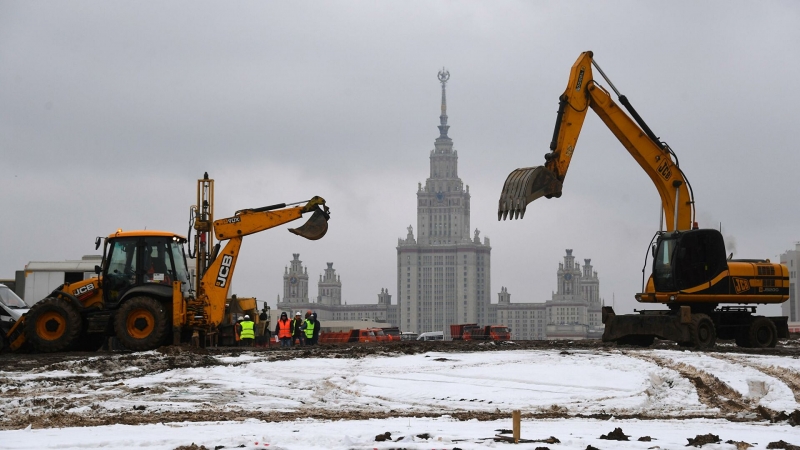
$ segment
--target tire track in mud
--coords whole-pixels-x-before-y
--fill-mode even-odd
[[[800,373],[789,369],[772,366],[762,365],[746,359],[742,357],[728,354],[717,354],[713,355],[709,355],[721,360],[751,368],[777,379],[784,383],[791,390],[796,401],[800,404]]]
[[[675,371],[688,380],[694,385],[700,402],[711,408],[718,408],[722,416],[735,416],[744,412],[750,412],[762,415],[752,404],[737,391],[715,376],[707,372],[690,365],[650,354],[646,355],[641,353],[626,353],[626,355],[650,362],[660,367]]]

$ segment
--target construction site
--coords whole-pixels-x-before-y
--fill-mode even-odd
[[[795,110],[800,91],[793,79],[800,9],[794,1],[746,2],[338,2],[24,2],[0,1],[0,190],[3,202],[0,247],[0,449],[209,450],[213,449],[468,450],[509,447],[530,450],[800,449],[800,253]]]
[[[625,448],[670,448],[671,424],[686,430],[698,428],[697,435],[711,434],[764,449],[767,442],[753,440],[753,429],[770,430],[770,441],[795,442],[800,419],[800,340],[795,336],[771,349],[746,351],[724,342],[712,352],[688,352],[672,343],[658,342],[650,349],[610,345],[597,341],[407,341],[326,345],[281,349],[276,346],[248,349],[221,347],[201,349],[188,346],[169,346],[146,352],[0,354],[0,429],[4,440],[21,431],[131,425],[230,423],[243,424],[254,433],[272,423],[316,435],[320,423],[359,424],[371,438],[388,431],[397,439],[399,430],[382,428],[376,420],[394,421],[449,418],[460,423],[481,422],[510,429],[512,410],[521,410],[524,439],[573,438],[576,443],[548,448],[620,448],[608,443],[602,447],[575,424],[567,435],[533,430],[541,424],[590,422],[592,431],[597,427],[647,430],[654,442],[627,443]],[[476,438],[447,431],[445,443],[436,442],[445,448],[481,448],[498,433]],[[181,443],[204,445],[208,448],[259,447],[243,438],[230,445],[220,437]],[[418,448],[431,440],[415,438],[402,443],[402,448]],[[399,448],[390,441],[369,443],[370,448]],[[436,435],[441,426],[430,422],[427,427],[413,428]],[[303,448],[303,440],[291,445],[284,448]],[[687,431],[680,438],[696,438]],[[540,443],[519,448],[539,448]]]

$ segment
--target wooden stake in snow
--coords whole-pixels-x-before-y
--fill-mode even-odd
[[[521,416],[520,410],[512,410],[513,432],[513,438],[515,444],[519,443],[520,438]]]

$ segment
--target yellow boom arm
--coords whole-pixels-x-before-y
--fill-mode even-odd
[[[200,281],[196,300],[202,303],[202,308],[195,308],[194,315],[190,313],[190,324],[196,326],[217,326],[223,319],[226,301],[231,281],[238,257],[243,237],[247,235],[256,233],[299,219],[304,213],[313,212],[312,217],[301,227],[288,230],[291,232],[311,240],[317,240],[324,236],[327,230],[327,221],[330,213],[322,197],[314,197],[304,205],[286,208],[284,204],[260,208],[237,211],[233,217],[213,221],[213,229],[218,241],[229,240],[225,246],[213,260]]]
[[[551,152],[545,155],[546,165],[517,169],[507,177],[499,202],[498,219],[505,219],[509,214],[512,219],[524,216],[527,204],[540,197],[560,197],[563,183],[577,143],[588,108],[595,112],[645,171],[656,186],[662,202],[667,231],[691,229],[693,224],[693,210],[694,204],[690,188],[669,147],[658,139],[641,119],[624,96],[619,96],[621,102],[636,119],[632,119],[612,99],[608,92],[593,80],[592,65],[602,72],[592,58],[592,52],[588,51],[581,54],[572,67],[567,88],[561,97],[554,135],[550,146]]]

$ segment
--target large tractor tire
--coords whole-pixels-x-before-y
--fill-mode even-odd
[[[170,325],[165,308],[162,303],[150,297],[138,296],[126,301],[117,312],[114,325],[117,338],[126,348],[137,351],[154,349],[162,345],[170,329]]]
[[[82,326],[82,319],[79,313],[68,301],[58,298],[48,297],[34,305],[26,315],[24,324],[26,339],[32,346],[34,350],[42,352],[55,352],[64,351],[72,348],[80,337]]]
[[[778,338],[777,328],[771,320],[765,317],[756,317],[753,321],[749,329],[748,334],[749,346],[755,348],[771,348],[776,346]]]
[[[713,322],[707,314],[692,314],[691,333],[692,345],[699,349],[706,349],[713,348],[716,342],[716,330]]]

